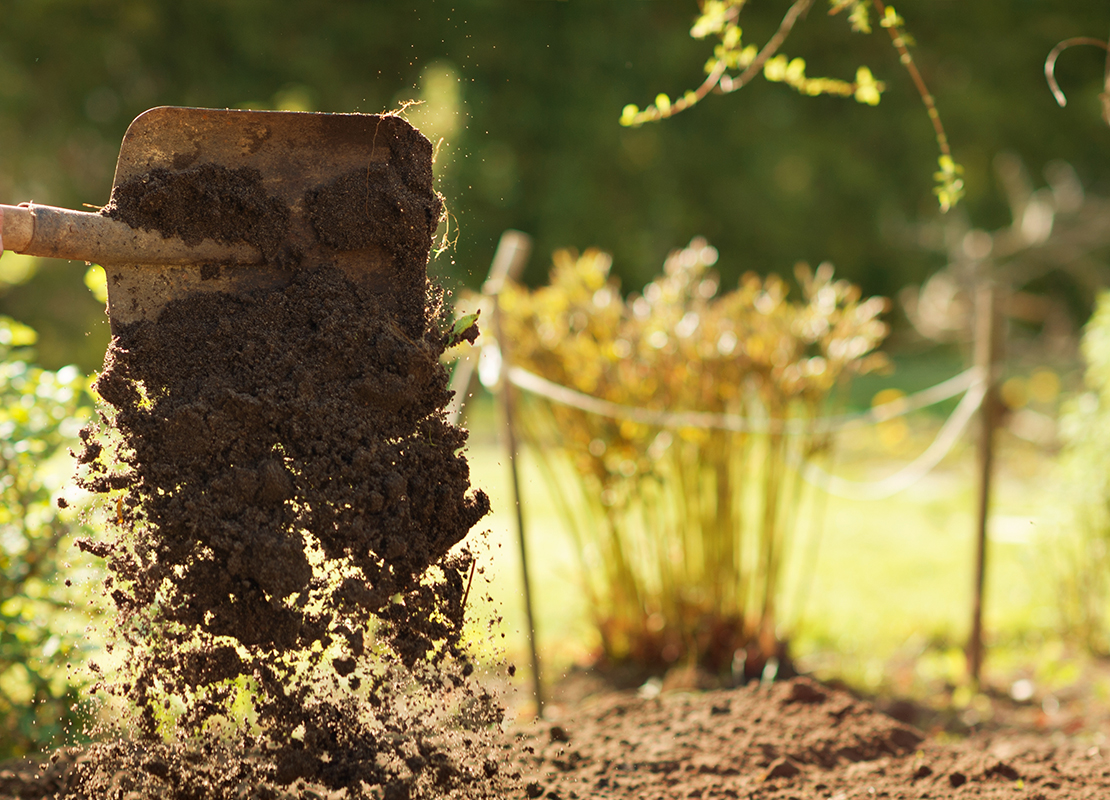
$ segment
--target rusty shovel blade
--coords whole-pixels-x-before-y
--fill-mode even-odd
[[[137,116],[125,133],[118,159],[110,204],[99,214],[34,205],[0,206],[0,248],[41,256],[77,259],[101,264],[107,273],[109,314],[113,329],[143,319],[154,319],[168,301],[207,291],[239,292],[287,283],[295,270],[334,264],[387,300],[385,307],[415,330],[419,328],[428,248],[443,205],[432,188],[431,144],[405,121],[394,115],[337,114],[158,107]]]

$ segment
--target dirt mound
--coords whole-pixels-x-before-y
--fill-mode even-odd
[[[1110,791],[1110,764],[1098,746],[1041,738],[994,735],[951,744],[924,740],[919,732],[877,712],[871,704],[803,677],[770,686],[755,684],[735,690],[664,694],[650,699],[627,693],[588,699],[557,724],[543,723],[518,729],[525,797],[567,800],[574,798],[700,798],[821,799],[987,797],[1039,800],[1106,797]]]
[[[921,734],[875,711],[870,705],[802,678],[766,687],[755,683],[746,688],[695,693],[666,693],[650,699],[628,694],[608,697],[587,705],[559,725],[541,725],[527,735],[535,753],[523,770],[535,796],[552,792],[567,797],[625,797],[727,796],[741,787],[755,788],[773,780],[797,778],[809,766],[822,770],[912,752],[922,740]]]
[[[680,798],[728,798],[848,800],[881,796],[901,800],[954,797],[1060,800],[1110,797],[1110,763],[1100,746],[1046,736],[992,734],[957,742],[922,741],[918,732],[876,712],[870,704],[801,677],[783,684],[699,693],[672,693],[649,699],[626,693],[595,696],[575,707],[558,723],[543,722],[511,729],[493,749],[501,773],[524,772],[519,787],[504,789],[500,797],[561,799],[602,798],[646,800]],[[241,758],[210,744],[200,751],[176,751],[169,745],[126,751],[119,745],[99,745],[88,751],[66,749],[41,769],[29,762],[0,764],[0,796],[40,799],[62,791],[72,796],[106,797],[116,790],[140,785],[148,792],[182,779],[180,764],[193,764],[187,778],[208,797],[253,797],[251,786],[266,786],[271,775],[260,761]],[[88,782],[89,764],[103,765],[96,786]],[[270,797],[298,796],[296,787],[280,789]],[[80,779],[88,794],[74,793]]]

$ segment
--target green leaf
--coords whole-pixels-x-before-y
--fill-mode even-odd
[[[774,82],[781,82],[786,78],[787,72],[788,62],[785,55],[779,54],[768,60],[764,65],[764,76],[766,80]]]
[[[805,80],[805,69],[806,65],[804,59],[800,58],[795,58],[789,62],[784,75],[785,81],[792,86],[800,86]]]
[[[934,173],[934,179],[938,185],[934,188],[934,192],[937,196],[942,212],[946,212],[957,203],[964,196],[964,183],[962,177],[963,167],[953,161],[949,155],[943,155],[937,160],[941,170]]]
[[[855,98],[858,102],[874,106],[880,102],[881,93],[885,87],[883,83],[875,80],[869,68],[862,66],[857,69]]]
[[[84,282],[86,286],[97,300],[98,302],[107,303],[107,284],[105,271],[100,265],[92,264],[87,269],[84,276]]]
[[[480,310],[474,313],[466,315],[458,319],[454,324],[450,333],[447,338],[446,348],[451,348],[465,341],[472,343],[477,338],[478,330],[477,321],[480,315]]]
[[[0,345],[12,347],[22,347],[33,345],[37,340],[37,333],[29,327],[7,317],[0,317]]]
[[[870,17],[867,4],[862,2],[856,4],[849,15],[849,21],[854,32],[868,34],[872,32]]]
[[[712,34],[719,33],[724,30],[728,22],[732,4],[726,0],[706,0],[702,13],[695,22],[690,32],[691,37],[698,39],[704,38]]]
[[[901,16],[897,14],[893,6],[887,6],[884,10],[884,16],[880,23],[883,28],[893,28],[898,29],[904,25],[904,20]]]

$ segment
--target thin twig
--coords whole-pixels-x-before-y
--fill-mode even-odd
[[[762,49],[750,65],[736,78],[727,75],[727,65],[725,59],[719,59],[712,70],[700,86],[689,95],[685,95],[675,100],[666,111],[659,110],[659,119],[666,119],[691,107],[705,98],[711,91],[716,90],[722,93],[728,93],[738,90],[751,81],[760,71],[765,63],[779,50],[798,19],[805,16],[815,0],[797,0],[787,11],[775,34]],[[735,18],[738,11],[734,9],[730,18]]]
[[[722,74],[719,84],[720,92],[729,93],[740,89],[759,73],[765,64],[782,46],[798,19],[804,17],[813,3],[813,0],[796,0],[784,16],[777,31],[762,49],[751,64],[740,75],[735,78]]]
[[[933,125],[939,149],[942,155],[951,158],[951,153],[946,134],[933,98],[926,85],[922,76],[915,63],[902,35],[894,25],[886,26],[894,46],[899,54],[901,63],[910,75],[921,98]],[[882,0],[873,0],[874,6],[881,20],[886,17],[886,8]]]
[[[477,563],[477,559],[472,557],[472,559],[467,582],[461,604],[461,615],[465,615],[466,606],[470,591]]]
[[[677,99],[671,106],[665,114],[660,111],[660,118],[667,118],[691,107],[708,95],[720,82],[725,75],[727,67],[724,59],[720,59],[704,81],[693,93],[693,97],[685,96]]]
[[[1106,64],[1104,70],[1104,90],[1100,97],[1103,107],[1103,117],[1107,124],[1110,125],[1110,40],[1105,47],[1107,51]]]

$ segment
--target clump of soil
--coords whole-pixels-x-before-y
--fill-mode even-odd
[[[259,162],[268,173],[264,176],[251,160],[255,151],[248,147],[243,167],[221,163],[195,162],[196,154],[174,158],[172,170],[161,165],[117,183],[102,213],[136,227],[178,237],[191,246],[207,239],[226,244],[245,242],[258,247],[266,263],[267,277],[251,272],[256,282],[285,283],[291,271],[336,264],[355,280],[374,287],[387,310],[410,337],[421,338],[425,328],[426,267],[431,239],[444,213],[443,199],[434,190],[430,166],[434,150],[426,137],[397,115],[362,115],[359,125],[322,125],[323,138],[303,145],[320,154],[320,162],[306,180],[295,158],[287,166],[271,153]],[[350,153],[366,155],[366,163],[344,172],[330,164],[331,151],[344,149],[349,143]],[[202,279],[246,274],[219,264],[203,264],[199,271]],[[213,148],[218,157],[234,163],[239,154]],[[389,263],[384,271],[369,266],[383,258]],[[356,142],[344,143],[356,130],[361,138]],[[315,185],[304,185],[305,180],[320,181]]]
[[[95,388],[116,410],[112,424],[123,435],[119,451],[125,474],[93,473],[87,482],[99,491],[127,482],[118,517],[150,547],[127,566],[124,553],[110,560],[121,583],[112,589],[118,606],[128,612],[151,604],[160,591],[167,592],[158,612],[164,621],[267,649],[326,644],[340,614],[375,615],[410,606],[391,599],[413,589],[429,567],[442,559],[489,509],[485,493],[470,494],[466,461],[458,454],[466,435],[438,413],[448,399],[438,331],[419,341],[408,339],[369,294],[334,270],[300,272],[286,289],[239,296],[212,293],[169,304],[156,322],[131,325],[115,338]],[[451,581],[459,585],[470,562],[450,565]]]
[[[115,187],[110,202],[102,211],[104,215],[127,222],[135,227],[158,231],[164,236],[178,236],[187,244],[196,245],[206,238],[227,244],[245,241],[259,248],[268,262],[274,263],[285,241],[289,223],[289,211],[283,202],[266,194],[261,173],[256,169],[247,167],[232,169],[219,165],[206,163],[179,171],[157,168]]]
[[[113,536],[80,545],[108,561],[107,589],[117,609],[117,643],[124,666],[97,687],[132,708],[135,737],[93,746],[68,773],[68,797],[106,796],[118,790],[142,797],[296,796],[325,790],[392,798],[499,795],[504,788],[499,761],[489,756],[490,736],[503,714],[495,699],[469,679],[473,669],[460,640],[474,559],[466,549],[450,553],[490,508],[485,493],[470,490],[464,432],[446,422],[447,375],[439,360],[447,343],[442,297],[428,286],[424,269],[442,202],[431,190],[430,146],[398,149],[398,164],[375,169],[353,193],[345,183],[310,189],[309,215],[324,248],[385,247],[406,276],[418,262],[422,280],[396,283],[406,309],[419,299],[420,317],[399,318],[394,301],[327,263],[294,270],[290,283],[235,293],[200,293],[168,302],[157,318],[120,327],[95,388],[110,407],[100,431],[83,431],[82,485],[112,496]],[[291,211],[262,194],[257,174],[203,164],[173,173],[161,170],[117,189],[109,213],[132,224],[194,239],[247,240],[290,263],[280,241]],[[350,225],[370,211],[378,223],[364,239]]]
[[[342,252],[364,250],[371,247],[381,248],[395,264],[388,294],[422,294],[427,280],[426,271],[428,237],[433,234],[444,212],[443,200],[430,189],[430,180],[413,168],[422,154],[401,136],[394,137],[392,149],[399,156],[387,163],[375,163],[340,176],[330,183],[306,192],[304,200],[306,214],[316,237],[326,246]],[[417,315],[417,329],[413,330],[411,311],[422,311],[421,305],[399,304],[395,306],[398,321],[416,334],[423,317]]]
[[[409,187],[404,183],[401,173],[387,164],[373,164],[364,169],[356,170],[341,176],[328,185],[306,193],[306,206],[315,231],[322,242],[339,250],[353,250],[384,242],[396,254],[405,255],[419,249],[430,228],[434,230],[442,212],[442,205],[428,202],[427,193]],[[367,190],[368,184],[376,187],[372,193]]]

